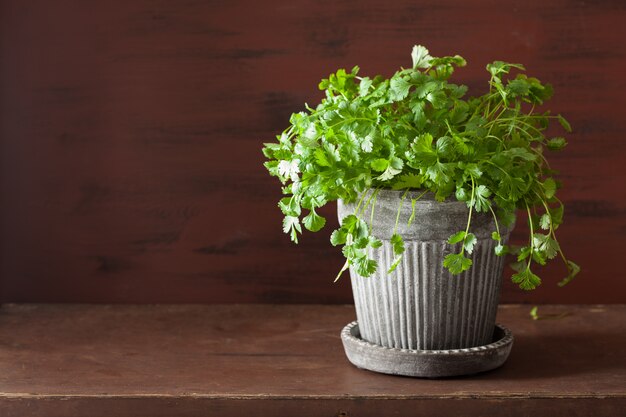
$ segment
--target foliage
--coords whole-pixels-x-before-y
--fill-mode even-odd
[[[290,125],[274,142],[264,144],[265,167],[282,182],[284,197],[278,205],[285,216],[283,229],[296,243],[303,226],[310,231],[319,231],[326,222],[315,210],[331,201],[342,199],[347,202],[358,202],[355,213],[345,218],[331,237],[332,245],[342,245],[347,261],[340,273],[352,265],[361,276],[370,276],[377,268],[376,262],[368,257],[368,248],[378,248],[382,243],[371,234],[365,217],[367,209],[376,203],[376,190],[383,188],[431,191],[439,202],[451,197],[466,202],[468,209],[467,228],[449,238],[449,244],[461,243],[460,252],[447,255],[443,265],[454,275],[470,269],[472,262],[465,254],[471,254],[477,238],[470,232],[472,212],[490,212],[497,227],[492,236],[498,243],[495,250],[498,255],[512,253],[516,258],[512,280],[525,290],[536,288],[542,280],[530,270],[533,263],[542,265],[559,255],[567,265],[568,273],[562,284],[571,280],[580,269],[563,255],[555,234],[563,219],[564,205],[555,195],[561,183],[556,180],[545,156],[546,151],[559,151],[567,145],[565,138],[545,136],[550,122],[557,121],[567,133],[572,129],[564,117],[536,109],[552,96],[552,87],[524,74],[523,65],[496,61],[486,66],[490,76],[488,92],[478,97],[464,98],[468,87],[449,82],[455,68],[465,66],[466,62],[461,56],[431,57],[424,46],[414,46],[412,53],[413,67],[399,70],[391,78],[359,76],[359,66],[348,72],[342,68],[320,82],[319,88],[325,92],[325,98],[315,107],[291,116]],[[521,247],[507,247],[501,240],[498,224],[512,225],[517,208],[524,210],[530,226],[529,242]],[[395,231],[392,240],[397,266],[404,250],[402,239]]]

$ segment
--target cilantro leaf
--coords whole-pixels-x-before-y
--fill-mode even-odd
[[[370,259],[364,258],[357,258],[354,264],[355,268],[356,266],[356,271],[360,276],[365,277],[369,277],[376,271],[377,267],[377,261]]]
[[[557,187],[557,185],[553,178],[547,178],[542,185],[544,193],[547,199],[551,199],[555,194]]]
[[[470,254],[472,254],[474,247],[477,242],[477,240],[476,236],[472,233],[468,233],[465,238],[463,244],[464,250],[468,252]]]
[[[401,236],[396,233],[394,234],[393,234],[390,241],[392,245],[394,254],[397,255],[401,255],[405,250],[404,242]]]
[[[566,132],[571,133],[572,131],[571,125],[569,123],[565,118],[560,115],[557,116],[558,120],[558,121]]]
[[[466,234],[466,232],[465,231],[461,231],[453,235],[448,238],[448,243],[451,244],[455,244],[460,242],[465,238]]]
[[[423,178],[421,175],[413,174],[405,174],[398,176],[396,181],[392,187],[392,189],[396,190],[409,189],[417,189],[421,187],[423,183]]]
[[[395,77],[390,80],[389,94],[390,98],[394,101],[398,101],[404,99],[409,94],[409,90],[411,85],[408,81],[401,77]]]
[[[533,244],[535,248],[549,259],[551,259],[555,257],[560,249],[557,241],[553,239],[549,235],[539,234],[537,233],[533,235]]]
[[[506,254],[507,252],[507,246],[505,245],[499,244],[495,246],[494,251],[497,256],[502,256]]]
[[[379,180],[384,181],[389,180],[401,172],[404,164],[400,158],[394,156],[390,158],[387,168],[381,175],[376,178]]]
[[[480,185],[476,187],[474,199],[474,207],[477,212],[485,212],[489,211],[489,207],[492,205],[489,199],[491,193],[488,188],[484,185]]]
[[[425,47],[420,45],[413,46],[413,49],[411,55],[413,66],[413,68],[427,68],[430,66],[430,62],[433,58],[429,55],[429,51]]]
[[[580,272],[580,268],[577,264],[570,260],[568,260],[567,263],[568,270],[568,274],[563,280],[558,283],[559,286],[562,287],[566,285],[573,280],[576,275]]]
[[[530,270],[531,269],[526,268],[526,269],[516,273],[512,276],[512,281],[517,284],[519,284],[519,287],[524,290],[530,290],[534,289],[541,284],[541,279]]]
[[[541,215],[539,222],[540,227],[544,230],[549,230],[551,226],[551,219],[549,214],[548,213]]]
[[[334,246],[342,245],[346,243],[347,239],[347,235],[346,231],[342,228],[336,230],[334,230],[331,235],[330,240],[331,244]]]
[[[297,233],[301,233],[302,229],[300,223],[299,218],[294,216],[285,216],[283,220],[283,232],[289,234],[293,242],[298,243]]]
[[[551,150],[560,150],[564,148],[567,144],[567,141],[562,137],[554,137],[547,140],[546,146]]]
[[[320,216],[312,209],[309,214],[303,218],[303,222],[306,229],[311,231],[316,232],[322,229],[326,223],[325,217]]]
[[[459,253],[460,254],[449,254],[445,257],[443,262],[443,266],[449,270],[449,272],[455,275],[459,274],[469,269],[472,264],[472,260]]]

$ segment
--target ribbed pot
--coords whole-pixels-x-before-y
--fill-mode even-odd
[[[473,264],[470,270],[458,275],[451,275],[441,264],[448,253],[458,253],[461,244],[451,245],[446,242],[450,235],[466,229],[468,208],[465,203],[452,200],[438,203],[429,192],[415,204],[415,218],[411,225],[406,226],[412,211],[411,198],[417,197],[417,193],[408,193],[401,209],[397,231],[405,240],[405,252],[402,260],[395,271],[388,276],[387,272],[394,259],[391,239],[403,191],[381,190],[377,193],[372,229],[372,234],[382,240],[383,244],[379,249],[370,249],[370,256],[378,261],[379,266],[376,273],[368,278],[361,277],[350,267],[350,273],[358,323],[361,335],[364,340],[386,347],[427,350],[456,349],[491,344],[494,330],[504,259],[495,255],[494,248],[497,243],[490,238],[495,227],[491,213],[473,213],[470,230],[478,239],[471,257]],[[354,213],[355,205],[338,202],[338,219]],[[506,242],[511,231],[501,227],[502,240]],[[369,220],[370,208],[363,216]]]

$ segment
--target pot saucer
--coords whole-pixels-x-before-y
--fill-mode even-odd
[[[511,331],[502,325],[496,324],[492,343],[486,345],[468,348],[445,350],[421,350],[390,348],[371,343],[361,339],[357,321],[355,321],[345,326],[341,333],[341,337],[347,357],[351,363],[360,368],[381,373],[414,377],[435,378],[456,376],[473,374],[491,370],[501,366],[509,356],[514,339]]]

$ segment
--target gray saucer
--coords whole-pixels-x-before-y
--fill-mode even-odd
[[[430,378],[447,377],[473,374],[494,369],[501,366],[508,358],[513,342],[513,336],[510,330],[497,323],[494,332],[494,341],[487,345],[469,348],[448,350],[415,350],[383,347],[361,339],[357,321],[347,325],[340,333],[346,354],[350,362],[360,368],[387,374]]]

